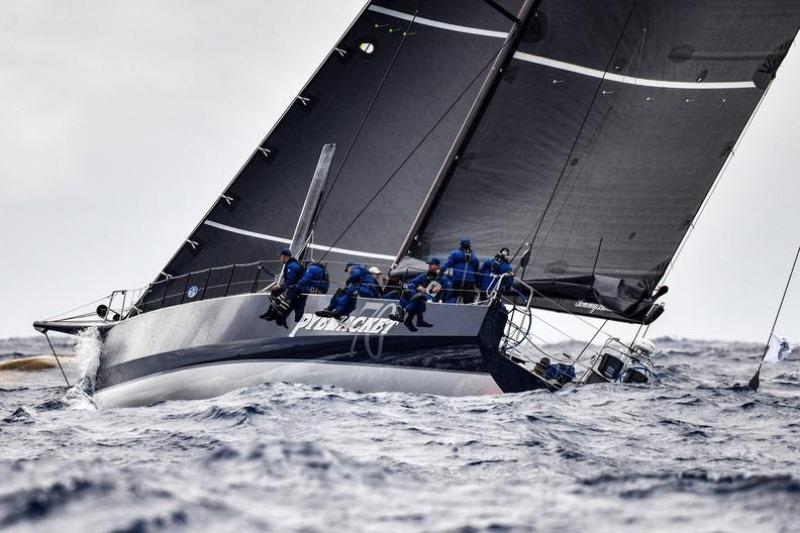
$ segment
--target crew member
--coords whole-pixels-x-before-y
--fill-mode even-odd
[[[338,319],[351,313],[355,308],[358,296],[362,296],[372,298],[376,297],[377,283],[364,265],[349,262],[344,269],[348,276],[344,287],[337,290],[332,297],[328,306],[324,309],[315,313],[317,316],[326,317],[332,317]]]
[[[283,265],[281,280],[281,287],[285,290],[297,284],[303,276],[305,270],[302,264],[294,257],[289,249],[283,249],[280,253],[280,260]]]
[[[458,295],[454,289],[452,278],[445,273],[444,271],[440,270],[441,277],[438,281],[441,285],[441,290],[436,301],[439,301],[443,303],[458,303]]]
[[[312,262],[306,266],[302,278],[298,281],[293,290],[297,293],[292,305],[295,315],[295,323],[300,321],[306,305],[308,294],[327,294],[329,287],[329,277],[325,265],[320,263]]]
[[[368,271],[377,284],[377,290],[378,298],[383,298],[384,296],[383,292],[384,292],[383,288],[385,285],[385,280],[382,273],[381,269],[377,266],[371,266]]]
[[[368,269],[363,276],[359,290],[361,296],[380,299],[382,296],[382,292],[380,278],[380,271],[381,270],[374,266]]]
[[[431,327],[434,326],[424,320],[424,313],[426,310],[426,302],[435,300],[439,295],[441,291],[441,286],[437,281],[433,281],[424,289],[418,287],[417,292],[408,298],[404,310],[404,318],[403,323],[410,331],[415,332],[421,327]],[[416,326],[414,323],[416,318]]]
[[[329,277],[325,265],[319,263],[313,262],[306,267],[305,272],[298,284],[303,293],[310,294],[327,294],[329,287]]]
[[[366,266],[354,263],[348,263],[345,270],[348,274],[346,282],[346,286],[351,286],[355,288],[359,296],[370,298],[380,298],[379,282],[369,272]]]
[[[513,269],[508,259],[510,253],[509,249],[504,247],[499,252],[493,259],[487,259],[480,268],[480,280],[481,298],[486,299],[487,295],[496,290],[502,293],[509,291],[513,286]]]
[[[398,302],[399,308],[398,313],[388,317],[395,320],[402,321],[412,331],[417,331],[417,327],[432,327],[424,319],[424,313],[426,309],[426,302],[440,299],[443,295],[443,284],[448,282],[441,273],[441,261],[437,258],[430,258],[427,263],[428,267],[427,272],[420,274],[409,281]],[[413,324],[416,317],[416,326]]]
[[[302,292],[298,284],[304,276],[305,270],[302,264],[294,257],[289,249],[283,249],[280,253],[280,260],[283,266],[279,285],[271,290],[269,309],[259,317],[268,321],[274,320],[277,324],[289,328],[286,319],[291,310],[295,308],[295,318],[298,319],[298,300]],[[299,314],[303,314],[301,308]]]
[[[461,240],[459,249],[451,253],[444,267],[445,271],[452,271],[451,277],[453,284],[453,288],[461,298],[463,302],[469,304],[474,302],[476,295],[476,282],[480,266],[479,260],[473,252],[471,248],[471,241],[465,238]]]
[[[352,286],[347,286],[336,291],[332,297],[329,304],[324,310],[318,311],[314,314],[321,317],[340,319],[344,316],[348,315],[354,310],[357,301],[358,293],[357,289]]]

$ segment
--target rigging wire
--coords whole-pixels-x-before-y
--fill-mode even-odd
[[[408,37],[411,33],[410,31],[416,20],[420,9],[426,0],[420,0],[415,11],[404,32],[402,39],[395,52],[390,63],[383,76],[375,94],[372,99],[348,148],[336,174],[333,179],[329,188],[318,208],[317,213],[321,213],[329,198],[351,154],[356,145],[365,126],[379,98],[391,72],[395,64],[398,59]]]
[[[663,284],[671,273],[674,267],[685,247],[695,227],[711,200],[730,165],[737,150],[750,128],[754,119],[766,98],[771,87],[771,83],[765,91],[764,95],[759,101],[753,112],[750,116],[741,134],[734,145],[730,150],[730,155],[726,160],[717,178],[714,182],[711,189],[702,203],[697,214],[693,219],[689,226],[686,236],[680,244],[676,253],[669,265],[660,283]]]
[[[454,100],[451,104],[414,147],[407,156],[378,189],[364,206],[340,233],[324,253],[320,260],[324,260],[327,255],[339,242],[366,211],[370,206],[385,189],[436,129],[444,120],[495,60],[498,54],[502,51],[502,46],[479,71]]]
[[[539,321],[550,327],[554,330],[562,335],[572,341],[579,342],[575,338],[541,317],[533,313],[530,314]]]
[[[582,322],[588,326],[592,329],[596,330],[599,328],[594,325],[580,315],[573,312],[568,309],[556,301],[547,296],[541,292],[537,290],[532,287],[529,287],[537,296],[549,302],[565,313],[577,319]],[[612,338],[612,336],[606,333],[603,334],[608,338]]]
[[[61,362],[59,357],[56,352],[50,339],[47,331],[43,331],[44,335],[50,348],[53,355],[56,360],[64,380],[67,386],[67,388],[71,388],[71,385],[68,379]]]
[[[638,5],[638,0],[633,3],[633,4],[606,65],[602,77],[599,82],[575,139],[571,147],[552,192],[536,225],[528,234],[512,257],[512,261],[516,258],[525,246],[529,242],[529,248],[532,248],[540,231],[545,218],[554,200],[567,171],[583,132],[591,115],[598,97],[601,91],[612,62],[617,52]]]
[[[584,342],[573,337],[546,320],[541,317],[536,315],[532,313],[532,317],[533,316],[559,333],[563,335],[570,340],[576,342]],[[607,333],[602,331],[609,320],[607,318],[600,327],[595,326],[587,321],[583,321],[588,325],[595,330],[595,332],[592,338],[589,342],[593,342],[597,335],[601,333],[609,339],[614,337]],[[581,317],[578,315],[574,315],[578,318]]]
[[[672,272],[690,239],[697,224],[705,211],[723,179],[740,145],[749,131],[756,116],[767,97],[772,86],[770,83],[765,90],[764,94],[751,114],[741,134],[730,151],[730,155],[726,160],[720,172],[702,203],[696,215],[691,222],[684,238],[678,246],[677,250],[660,281],[659,285],[664,285]],[[651,324],[647,324],[641,336],[646,337]]]
[[[603,323],[597,330],[591,339],[586,343],[584,347],[574,361],[572,365],[574,367],[576,363],[580,360],[590,346],[591,346],[598,334],[600,334],[608,322],[607,318]]]
[[[772,338],[779,319],[795,272],[797,268],[798,260],[800,260],[800,248],[799,246],[788,277],[778,309],[771,328],[770,333],[759,364],[757,371],[748,383],[749,388],[754,391],[757,391],[760,381],[760,373],[765,359],[769,350]]]
[[[533,342],[529,341],[529,344],[537,351],[546,357],[551,359],[555,359],[555,357]],[[539,337],[534,335],[541,343],[547,344],[545,340]],[[527,359],[531,362],[535,363],[536,362],[527,357],[527,354],[525,354]]]

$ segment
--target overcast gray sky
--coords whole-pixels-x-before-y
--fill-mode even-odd
[[[103,296],[116,288],[145,286],[164,265],[319,64],[362,6],[361,0],[234,0],[223,3],[206,1],[7,0],[0,3],[0,265],[0,337],[32,334],[31,322]],[[800,53],[793,49],[672,274],[667,312],[652,332],[699,338],[764,340],[800,237],[797,167],[800,160],[800,107],[796,102],[800,80]],[[800,342],[800,276],[789,298],[778,330]]]

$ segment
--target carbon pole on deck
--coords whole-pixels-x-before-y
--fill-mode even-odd
[[[305,248],[319,210],[320,205],[327,193],[331,165],[336,149],[336,143],[331,143],[323,146],[311,183],[290,244],[290,250],[293,256],[298,257]]]
[[[749,388],[754,391],[758,390],[760,383],[760,371],[763,365],[764,358],[765,358],[769,349],[770,343],[783,307],[798,261],[800,257],[800,246],[799,246],[790,272],[785,287],[779,306],[768,337],[767,342],[758,367],[755,373],[748,383]]]

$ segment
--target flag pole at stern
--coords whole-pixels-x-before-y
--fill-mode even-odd
[[[764,360],[770,347],[773,334],[782,310],[782,308],[798,262],[798,258],[800,258],[800,246],[799,246],[791,269],[788,278],[772,327],[763,353],[757,369],[755,373],[748,383],[749,388],[754,391],[758,390],[760,383],[760,371],[763,365]]]

